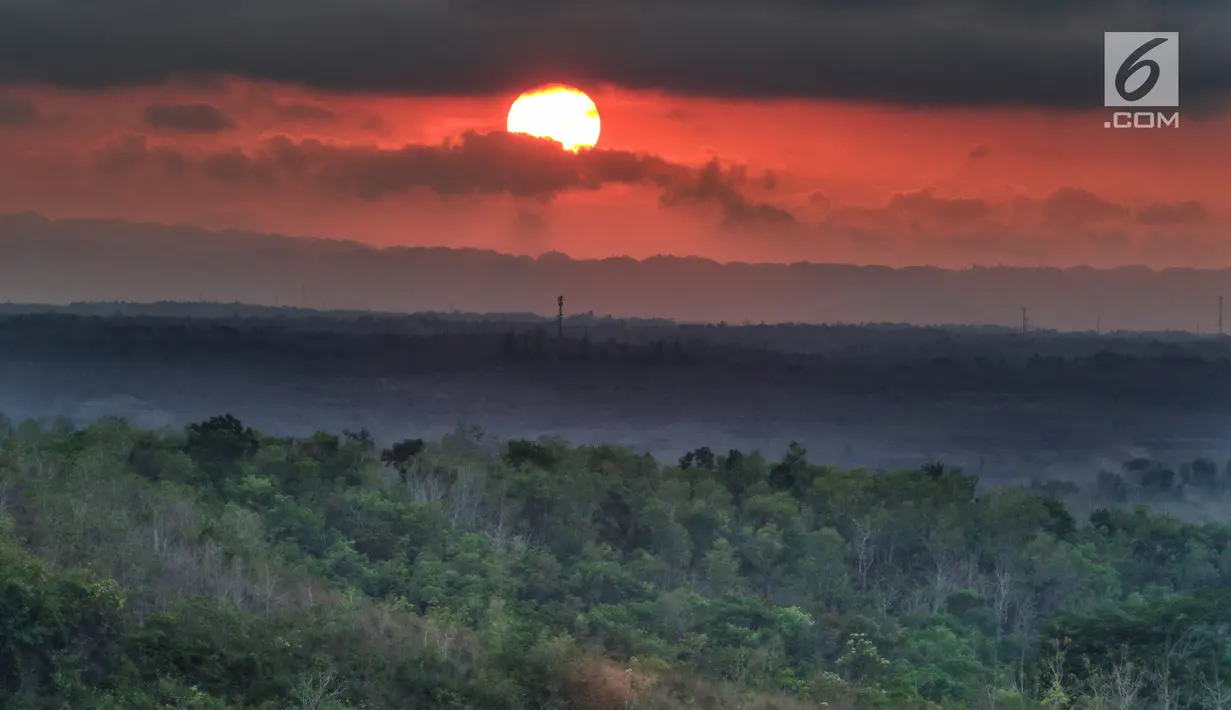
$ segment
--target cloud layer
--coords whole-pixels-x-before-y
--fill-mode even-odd
[[[0,127],[17,127],[30,125],[38,121],[39,113],[36,106],[27,99],[0,94]]]
[[[282,182],[307,183],[335,196],[342,195],[376,200],[425,188],[443,196],[507,195],[544,201],[570,190],[597,190],[610,185],[645,186],[660,190],[663,205],[714,204],[720,206],[727,224],[790,223],[795,219],[784,209],[750,200],[742,189],[750,180],[741,168],[725,168],[715,161],[699,169],[667,161],[661,157],[616,150],[593,149],[575,153],[563,151],[558,143],[519,134],[466,132],[459,140],[433,145],[410,144],[398,149],[326,143],[315,139],[296,141],[281,135],[264,141],[258,149],[245,151],[239,148],[192,152],[151,144],[145,136],[129,133],[94,153],[95,168],[114,176],[157,173],[154,178],[196,177],[247,188],[268,188]]]
[[[995,0],[603,0],[578,4],[535,0],[450,0],[412,4],[380,0],[189,0],[153,4],[147,0],[112,0],[102,3],[0,0],[0,82],[36,81],[78,87],[156,83],[173,75],[224,74],[301,83],[333,90],[386,90],[418,94],[478,94],[518,90],[542,81],[608,82],[631,88],[714,95],[870,99],[909,104],[1024,104],[1055,107],[1101,107],[1102,35],[1106,30],[1164,30],[1181,32],[1182,97],[1188,106],[1222,103],[1231,91],[1231,6],[1223,0],[1042,0],[1014,3]]]
[[[1220,264],[1230,255],[1224,241],[1225,224],[1212,221],[1207,207],[1198,201],[1152,202],[1136,205],[1121,204],[1082,188],[1065,186],[1039,198],[1021,196],[1004,202],[938,195],[932,189],[895,194],[879,207],[849,206],[830,210],[810,233],[815,238],[859,246],[906,263],[949,263],[945,257],[958,252],[977,264],[1036,259],[1044,263],[1089,263],[1122,265],[1136,262],[1192,265],[1201,264],[1203,256]]]
[[[215,107],[207,103],[178,104],[156,103],[147,107],[145,113],[146,122],[153,128],[189,132],[212,133],[230,129],[236,126],[235,120]]]
[[[699,206],[719,213],[721,226],[745,228],[737,239],[714,242],[741,258],[824,259],[826,254],[880,263],[1089,263],[1103,265],[1134,263],[1189,265],[1213,259],[1222,264],[1231,253],[1221,243],[1226,220],[1197,200],[1123,203],[1078,186],[1062,186],[1044,195],[997,200],[949,195],[934,189],[897,192],[878,204],[835,204],[823,195],[779,194],[772,175],[750,176],[745,168],[713,162],[699,166],[679,164],[654,155],[603,149],[569,153],[549,141],[516,134],[470,132],[435,145],[411,144],[395,149],[274,136],[250,148],[181,148],[154,142],[140,134],[128,134],[95,151],[92,161],[101,181],[119,188],[143,190],[172,186],[182,193],[206,184],[246,198],[265,199],[281,192],[317,201],[356,200],[387,205],[415,192],[428,191],[442,197],[512,196],[517,203],[516,231],[539,235],[555,219],[545,206],[567,192],[595,192],[612,187],[641,187],[657,191],[662,207]]]

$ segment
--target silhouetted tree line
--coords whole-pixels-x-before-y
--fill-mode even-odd
[[[1189,352],[1205,359],[1231,356],[1231,339],[1196,335],[1180,331],[1144,333],[1116,332],[1103,334],[1033,330],[1024,335],[1016,328],[973,325],[920,326],[890,323],[770,323],[750,324],[678,323],[663,319],[621,318],[589,315],[566,316],[563,327],[570,338],[586,334],[593,342],[614,338],[630,344],[642,345],[661,340],[686,342],[700,340],[718,345],[736,345],[776,351],[879,359],[889,353],[891,360],[904,350],[924,359],[947,357],[1005,357],[1018,362],[1033,353],[1071,357],[1109,352],[1145,357]],[[168,323],[205,321],[242,329],[257,327],[355,334],[390,334],[431,336],[445,334],[502,334],[511,329],[520,332],[543,328],[554,331],[554,319],[526,313],[426,313],[402,314],[360,311],[322,311],[310,309],[221,303],[85,303],[62,306],[0,304],[0,319],[37,317],[118,318],[139,322]],[[896,353],[886,352],[886,342],[894,344]]]
[[[439,372],[466,373],[498,370],[542,377],[567,387],[576,378],[638,378],[649,383],[664,378],[718,389],[737,382],[742,386],[782,386],[824,393],[948,396],[964,392],[1079,396],[1138,402],[1217,405],[1231,399],[1231,361],[1205,342],[1161,344],[1144,356],[1108,350],[1068,356],[1035,352],[1026,340],[1001,340],[998,350],[986,342],[970,354],[920,357],[904,344],[898,331],[852,331],[863,345],[848,355],[823,355],[779,351],[697,337],[689,340],[660,338],[646,342],[609,337],[599,340],[582,331],[559,339],[545,327],[517,328],[506,323],[497,331],[408,334],[390,331],[286,327],[273,320],[232,320],[82,317],[44,314],[0,317],[0,356],[42,362],[155,363],[270,372],[282,376],[390,376]],[[875,358],[865,354],[878,341]]]

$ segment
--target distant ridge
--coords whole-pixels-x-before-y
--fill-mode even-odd
[[[1059,330],[1217,331],[1217,297],[1231,291],[1231,270],[1120,268],[1115,269],[987,267],[952,270],[924,266],[904,268],[811,263],[773,264],[720,263],[704,258],[670,256],[576,260],[555,251],[534,258],[471,248],[419,247],[376,248],[355,242],[109,220],[50,220],[33,213],[0,215],[0,301],[61,304],[73,302],[237,302],[330,310],[553,314],[557,295],[565,294],[568,312],[699,322],[806,322],[1018,325],[1023,304],[1029,307],[1031,325]]]

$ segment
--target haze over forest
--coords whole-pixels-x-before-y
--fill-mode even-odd
[[[61,304],[78,301],[206,301],[401,312],[446,311],[554,314],[557,295],[566,296],[566,312],[710,322],[811,322],[1020,325],[1024,306],[1032,328],[1107,332],[1115,330],[1217,332],[1219,295],[1231,292],[1231,270],[1046,268],[981,266],[959,271],[927,267],[900,268],[830,264],[764,264],[722,263],[694,257],[615,258],[579,261],[554,251],[535,258],[474,249],[374,247],[359,243],[109,220],[48,220],[32,212],[0,216],[0,302]]]

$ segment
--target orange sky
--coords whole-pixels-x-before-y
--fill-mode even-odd
[[[551,161],[550,189],[514,198],[503,186],[536,179],[537,165],[511,165],[501,143],[476,143],[466,156],[398,153],[405,146],[464,141],[464,132],[500,132],[514,94],[475,98],[418,98],[313,92],[286,86],[235,80],[214,87],[169,86],[84,92],[17,86],[3,95],[36,107],[37,120],[0,122],[0,212],[36,211],[50,217],[112,217],[351,239],[381,245],[473,246],[534,255],[553,248],[579,258],[614,255],[695,254],[723,260],[812,260],[899,265],[1046,264],[1231,266],[1231,250],[1225,245],[1231,207],[1222,182],[1231,159],[1231,120],[1184,114],[1179,129],[1106,130],[1106,113],[996,108],[902,109],[859,103],[704,99],[585,86],[602,115],[601,158],[591,156],[572,178],[573,163]],[[211,131],[155,129],[146,119],[148,106],[200,104],[211,105],[224,124]],[[636,180],[620,176],[633,154],[642,158]],[[442,181],[459,189],[449,196],[419,184]],[[792,220],[756,217],[760,208]],[[337,149],[324,156],[311,138]],[[722,167],[711,175],[702,170],[713,159]],[[286,137],[281,153],[267,141]],[[468,179],[490,186],[471,190]]]

